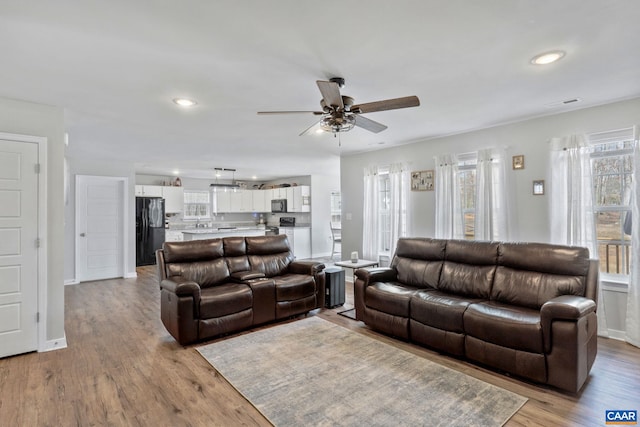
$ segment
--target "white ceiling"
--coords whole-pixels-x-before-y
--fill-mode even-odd
[[[3,0],[0,5],[0,96],[64,107],[70,143],[68,155],[74,159],[88,157],[113,161],[135,161],[136,173],[169,175],[177,168],[183,177],[211,178],[214,167],[237,168],[235,179],[249,179],[255,174],[259,180],[322,173],[341,155],[387,147],[640,96],[640,0],[449,0],[387,1],[324,0],[320,2],[297,0],[176,0],[46,1]],[[341,145],[331,134],[297,136],[317,120],[313,115],[257,116],[257,110],[318,110],[321,96],[314,81],[342,75],[348,83],[341,91],[361,103],[411,95],[420,97],[421,107],[366,115],[390,128],[376,135],[359,128],[341,135]],[[554,49],[567,51],[564,60],[546,67],[530,65],[530,60],[535,54]],[[171,99],[182,96],[198,100],[198,106],[180,110]],[[582,102],[560,107],[547,105],[578,97]]]

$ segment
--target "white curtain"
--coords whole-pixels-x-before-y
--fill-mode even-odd
[[[408,202],[410,183],[410,172],[407,167],[400,164],[392,164],[389,168],[390,198],[390,215],[391,233],[390,237],[391,243],[390,247],[391,249],[390,259],[392,259],[397,245],[398,238],[407,236],[408,225],[409,217]],[[378,259],[376,258],[365,258],[368,259]]]
[[[506,174],[506,154],[504,149],[484,149],[477,152],[476,181],[475,228],[475,239],[480,240],[507,241],[511,239],[510,228],[510,221],[508,185],[505,180]]]
[[[633,165],[632,192],[631,204],[632,212],[632,218],[631,265],[630,278],[628,286],[626,324],[626,341],[640,348],[640,151],[637,140],[634,145]]]
[[[364,192],[363,215],[363,238],[362,259],[377,260],[380,245],[379,240],[379,219],[378,215],[379,207],[379,183],[378,170],[377,166],[371,166],[364,169]]]
[[[590,152],[585,135],[574,135],[566,137],[551,139],[551,159],[550,164],[551,170],[550,197],[551,243],[585,247],[589,249],[591,258],[598,258],[597,240],[594,220]],[[598,295],[598,334],[604,336],[608,336],[607,329],[604,302],[600,285]]]
[[[456,156],[452,154],[447,154],[435,157],[436,170],[435,175],[435,192],[436,202],[435,211],[436,215],[435,222],[435,238],[450,239],[454,238],[459,239],[463,239],[462,213],[460,199],[460,195],[456,184],[458,167],[458,161]]]

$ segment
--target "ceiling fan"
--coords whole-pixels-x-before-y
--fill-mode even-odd
[[[372,132],[378,133],[388,128],[387,126],[363,116],[360,114],[389,110],[420,106],[418,96],[411,96],[384,100],[360,104],[354,104],[354,98],[340,94],[340,88],[344,86],[344,78],[335,77],[325,81],[317,80],[317,85],[323,97],[320,103],[323,111],[264,111],[258,112],[259,115],[278,114],[310,113],[321,117],[319,122],[315,123],[300,134],[302,136],[318,124],[321,130],[333,133],[346,132],[357,126]]]

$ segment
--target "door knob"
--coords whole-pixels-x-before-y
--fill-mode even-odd
[[[84,233],[80,233],[81,238],[82,237],[85,237],[86,235],[86,233],[82,232]]]

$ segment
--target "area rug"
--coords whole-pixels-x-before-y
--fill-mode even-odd
[[[316,317],[315,316],[231,338],[197,348],[202,356],[266,417],[274,426],[501,426],[526,402],[526,398],[442,366],[418,356]]]

